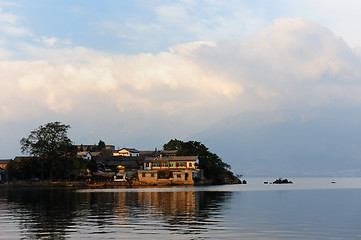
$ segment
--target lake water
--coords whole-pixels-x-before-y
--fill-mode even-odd
[[[250,178],[247,185],[236,185],[196,187],[109,189],[28,189],[0,188],[0,239],[329,239],[361,239],[361,178],[290,178],[295,184],[285,185],[264,184],[263,181],[273,181],[273,178]]]

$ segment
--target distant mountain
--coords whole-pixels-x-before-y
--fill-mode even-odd
[[[231,165],[234,172],[248,176],[275,176],[279,177],[296,176],[361,176],[361,110],[356,109],[315,109],[300,111],[247,112],[219,122],[210,128],[191,137],[206,144],[212,152],[217,153],[223,160]]]

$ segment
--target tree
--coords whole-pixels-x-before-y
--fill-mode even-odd
[[[208,148],[203,144],[201,142],[193,141],[184,142],[176,139],[172,139],[167,143],[163,146],[165,150],[177,150],[176,156],[198,156],[199,161],[199,165],[198,167],[204,171],[204,176],[208,179],[212,179],[213,183],[218,184],[225,183],[226,181],[231,182],[238,182],[238,178],[230,171],[231,167],[227,163],[223,162],[217,154],[210,152]]]
[[[70,127],[69,125],[62,124],[59,122],[51,122],[30,132],[29,136],[26,138],[22,138],[20,142],[22,153],[27,153],[38,158],[41,166],[41,178],[44,179],[44,174],[54,178],[64,177],[70,174],[73,167],[73,161],[76,157],[77,147],[73,145],[71,140],[67,137],[67,132]]]
[[[98,151],[101,151],[106,148],[105,142],[101,140],[100,140],[98,144]]]

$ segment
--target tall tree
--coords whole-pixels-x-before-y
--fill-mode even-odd
[[[98,151],[101,151],[106,148],[105,142],[101,140],[100,140],[98,144]]]
[[[50,122],[30,132],[29,136],[26,138],[22,138],[20,142],[22,153],[27,153],[38,158],[41,166],[41,179],[46,174],[53,178],[57,178],[64,177],[69,174],[73,167],[73,161],[76,157],[77,147],[73,145],[71,139],[67,136],[67,132],[70,126],[57,122]]]

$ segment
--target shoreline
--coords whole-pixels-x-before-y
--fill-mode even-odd
[[[75,188],[96,188],[119,187],[130,187],[128,188],[137,187],[160,187],[179,186],[183,186],[187,187],[192,186],[197,186],[214,185],[206,182],[199,184],[148,184],[137,181],[133,182],[96,182],[74,181],[41,181],[37,182],[19,181],[14,182],[6,182],[0,184],[0,188],[37,188],[35,187],[44,188],[70,188],[68,189]]]

